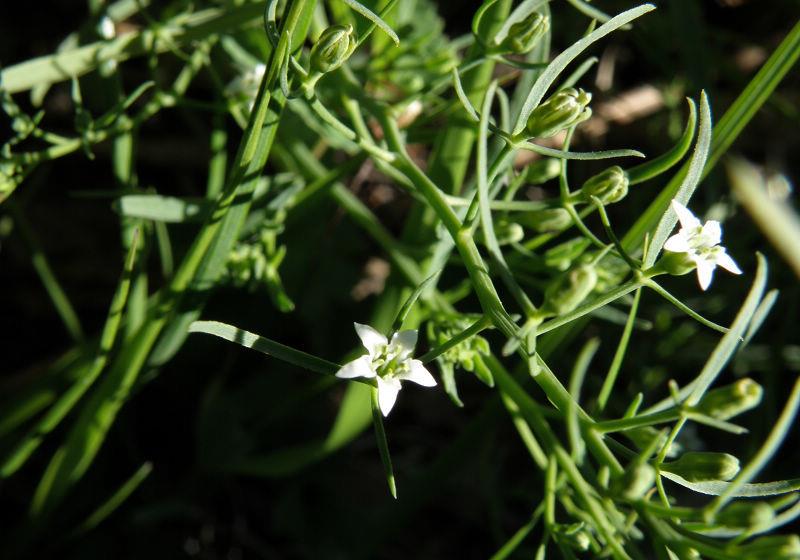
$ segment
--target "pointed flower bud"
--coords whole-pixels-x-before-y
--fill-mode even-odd
[[[670,275],[679,276],[687,274],[695,269],[696,265],[695,261],[690,254],[684,252],[680,253],[670,252],[665,251],[663,255],[654,266],[654,271],[658,272],[662,271]]]
[[[501,51],[516,54],[525,54],[532,50],[540,39],[545,35],[549,28],[550,21],[548,17],[539,13],[534,11],[521,20],[511,25],[506,36],[500,44]]]
[[[536,210],[528,213],[520,218],[521,223],[529,227],[538,233],[543,233],[563,230],[572,223],[572,219],[567,211],[562,208],[551,208],[549,209]]]
[[[593,96],[582,89],[568,88],[554,94],[546,101],[533,110],[527,122],[527,133],[533,138],[544,138],[553,136],[562,130],[578,124],[586,120],[591,116],[592,112],[588,106]]]
[[[561,169],[561,165],[560,161],[554,158],[543,158],[527,166],[525,170],[525,180],[527,184],[538,185],[544,183],[559,176]]]
[[[749,543],[742,545],[738,548],[740,555],[746,558],[769,558],[774,560],[796,558],[800,557],[800,537],[797,535],[771,535],[757,538]]]
[[[544,256],[546,266],[554,268],[563,271],[569,269],[573,262],[581,256],[591,243],[588,239],[582,237],[569,240],[551,248],[546,251]]]
[[[750,378],[744,378],[730,385],[707,392],[700,401],[695,408],[696,411],[719,420],[727,420],[755,407],[760,403],[763,393],[762,387]]]
[[[727,527],[738,528],[742,528],[757,532],[766,528],[771,524],[774,519],[775,515],[773,508],[767,503],[763,501],[750,502],[750,501],[733,502],[715,517],[718,523]]]
[[[580,305],[593,290],[597,282],[597,274],[593,266],[587,265],[581,265],[571,270],[549,286],[545,292],[545,301],[543,310],[556,315],[561,315],[571,312]]]
[[[592,196],[599,198],[604,204],[608,204],[617,202],[626,196],[628,191],[629,179],[626,172],[620,166],[613,166],[592,177],[584,183],[581,189],[581,194],[586,201],[589,201]]]
[[[633,501],[641,499],[652,487],[655,482],[656,475],[655,470],[652,466],[647,463],[640,463],[636,462],[628,466],[620,478],[615,481],[614,488],[623,499]]]
[[[739,472],[740,464],[737,458],[727,453],[705,452],[686,452],[676,461],[662,464],[661,469],[679,476],[686,480],[691,482],[714,481],[729,481]]]
[[[324,30],[317,41],[313,46],[310,53],[310,63],[312,71],[323,74],[339,68],[350,56],[354,50],[357,42],[352,25],[334,25]]]

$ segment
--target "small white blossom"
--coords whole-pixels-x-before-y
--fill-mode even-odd
[[[103,39],[108,40],[114,39],[116,35],[116,31],[114,22],[107,16],[103,16],[99,21],[97,29],[99,34]]]
[[[703,224],[682,204],[673,199],[672,206],[678,217],[681,227],[677,234],[670,237],[663,246],[665,250],[678,253],[686,253],[696,266],[697,275],[700,286],[703,290],[707,289],[711,282],[714,269],[719,266],[735,274],[741,274],[742,272],[734,261],[727,253],[724,247],[719,244],[721,240],[721,227],[719,221],[709,220]]]
[[[420,360],[410,358],[417,341],[418,334],[416,330],[406,330],[395,333],[390,340],[370,326],[354,323],[355,329],[368,353],[342,366],[336,374],[337,377],[346,379],[355,377],[376,378],[379,404],[382,414],[386,417],[394,405],[401,386],[401,381],[411,381],[426,387],[436,386],[436,381]]]

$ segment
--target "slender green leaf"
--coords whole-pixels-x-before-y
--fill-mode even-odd
[[[360,3],[356,0],[342,0],[346,5],[369,20],[388,35],[396,45],[399,45],[399,39],[397,35],[386,22],[382,20],[379,16]]]
[[[146,461],[120,488],[115,491],[113,495],[89,516],[73,533],[81,533],[92,530],[112,514],[144,481],[152,471],[153,467],[152,463]]]
[[[519,117],[513,131],[515,136],[521,133],[524,129],[529,116],[540,103],[547,91],[569,64],[595,42],[641,16],[655,9],[652,4],[645,4],[622,13],[609,20],[594,31],[576,42],[557,56],[541,74],[530,91],[520,112]]]
[[[189,333],[205,333],[239,344],[244,347],[253,349],[286,362],[311,371],[328,375],[333,375],[340,369],[339,365],[290,347],[227,324],[215,321],[195,321],[189,327]]]
[[[685,402],[687,406],[695,406],[715,380],[724,367],[733,355],[744,334],[751,319],[758,306],[765,288],[767,277],[767,265],[763,255],[757,254],[758,265],[753,283],[749,293],[730,328],[728,333],[724,335],[710,356],[697,378],[692,384],[693,388]]]
[[[746,483],[741,485],[733,492],[732,497],[762,497],[779,495],[791,493],[800,490],[800,478],[780,481],[764,483]],[[690,482],[675,474],[664,471],[660,475],[680,485],[702,494],[718,496],[730,488],[731,483],[720,481]]]
[[[700,101],[700,112],[698,138],[693,155],[689,163],[686,175],[676,192],[673,199],[687,206],[690,198],[701,180],[711,146],[711,114],[707,96],[702,91]],[[648,251],[644,259],[645,268],[651,267],[655,262],[658,255],[677,222],[677,215],[672,207],[668,207],[662,216],[652,236]]]
[[[31,428],[0,465],[0,477],[7,478],[19,469],[39,446],[45,437],[57,427],[91,386],[106,366],[109,355],[116,340],[128,296],[137,250],[138,231],[137,229],[127,254],[121,279],[114,294],[101,337],[96,357],[89,367],[85,367],[83,363],[78,364],[80,372],[71,387],[59,397],[55,403],[39,421]]]
[[[795,382],[783,410],[760,449],[747,464],[720,494],[706,507],[706,511],[712,515],[717,513],[727,503],[732,499],[742,485],[747,483],[754,478],[774,455],[791,430],[800,405],[800,377]]]

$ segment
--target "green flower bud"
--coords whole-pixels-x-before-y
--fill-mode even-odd
[[[709,391],[703,397],[695,408],[696,411],[719,420],[727,420],[755,407],[760,403],[763,393],[762,387],[750,378],[744,378],[730,385]]]
[[[641,499],[652,487],[655,482],[656,476],[655,470],[650,464],[637,462],[628,466],[623,474],[615,482],[613,488],[624,499],[632,501]]]
[[[524,238],[524,230],[518,223],[510,222],[499,222],[495,227],[495,235],[499,245],[504,245],[518,242]]]
[[[592,98],[590,94],[581,89],[569,88],[554,94],[546,101],[533,110],[527,122],[527,131],[530,136],[536,138],[544,138],[553,136],[562,130],[578,124],[586,120],[591,116],[592,112],[588,106]]]
[[[581,256],[591,243],[588,239],[580,237],[572,239],[562,243],[546,251],[544,255],[545,263],[548,267],[563,271],[567,270],[577,258]]]
[[[656,447],[660,449],[665,444],[668,437],[667,433],[656,429],[651,426],[645,426],[623,431],[622,434],[632,441],[638,450],[644,450],[652,446],[654,438],[660,439]],[[666,456],[670,458],[675,456],[680,452],[681,448],[680,443],[673,442],[667,452]]]
[[[674,276],[679,276],[687,274],[696,268],[696,264],[688,253],[680,253],[665,251],[660,259],[656,263],[653,268],[656,271],[662,271]]]
[[[743,501],[732,503],[716,516],[716,521],[722,525],[733,528],[742,528],[754,531],[758,531],[766,528],[771,524],[774,519],[775,515],[774,511],[768,503],[762,501],[748,502]]]
[[[592,196],[599,198],[605,204],[615,203],[625,197],[628,191],[629,179],[625,171],[620,166],[613,166],[589,179],[582,185],[581,192],[583,198],[588,202]]]
[[[557,315],[562,315],[570,312],[579,306],[595,287],[597,280],[597,274],[593,266],[581,265],[571,270],[558,279],[545,290],[545,297],[544,310]]]
[[[800,538],[796,535],[771,535],[757,538],[748,544],[742,545],[737,549],[742,553],[736,555],[749,559],[755,559],[768,558],[772,560],[795,559],[800,557]]]
[[[545,209],[532,211],[522,216],[520,220],[523,224],[529,227],[538,233],[543,233],[563,230],[572,223],[572,219],[568,212],[562,208]]]
[[[524,54],[532,50],[536,44],[548,31],[550,22],[548,17],[534,11],[523,19],[511,25],[506,36],[500,44],[500,48],[503,52],[507,52],[517,54]]]
[[[704,452],[686,452],[676,461],[662,464],[661,469],[679,476],[686,480],[691,482],[714,481],[727,481],[733,478],[739,471],[740,466],[738,458],[726,453]]]
[[[561,165],[560,161],[554,158],[543,158],[527,166],[525,170],[525,182],[529,184],[538,185],[546,182],[559,176],[561,169]]]
[[[586,528],[585,523],[580,522],[567,525],[557,525],[557,530],[561,538],[558,540],[562,540],[575,549],[586,552],[591,544],[591,540]]]
[[[310,65],[313,72],[324,73],[331,72],[339,67],[350,57],[356,46],[357,41],[351,25],[334,25],[324,30],[317,41],[313,46],[310,53]]]

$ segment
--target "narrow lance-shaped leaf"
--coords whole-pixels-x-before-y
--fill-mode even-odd
[[[682,183],[675,194],[674,199],[687,207],[690,198],[700,182],[709,152],[711,144],[711,113],[706,94],[702,91],[700,101],[700,113],[698,138],[694,153],[690,161],[687,173]],[[658,255],[677,222],[677,215],[672,207],[668,207],[661,218],[652,237],[644,263],[645,268],[652,266],[655,262]]]
[[[340,369],[339,365],[299,350],[295,349],[228,324],[215,321],[196,321],[189,326],[189,333],[206,333],[255,350],[308,370],[328,375],[333,375]]]
[[[547,91],[568,65],[593,43],[641,16],[655,9],[652,4],[646,4],[621,13],[616,16],[585,37],[579,40],[556,57],[538,78],[528,95],[523,106],[513,131],[514,135],[520,134],[523,130],[531,113],[539,104]]]

